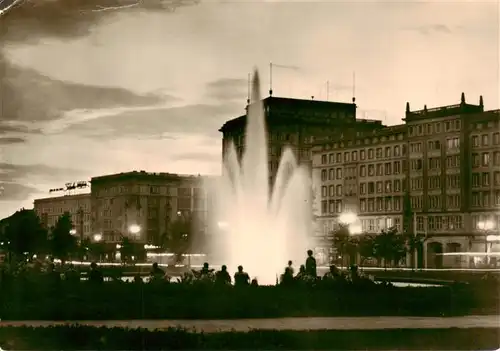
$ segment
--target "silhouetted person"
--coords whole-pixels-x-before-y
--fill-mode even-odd
[[[215,278],[215,282],[219,285],[230,285],[231,283],[231,278],[228,272],[227,271],[227,266],[225,265],[224,264],[221,268],[221,270],[216,272]]]
[[[250,281],[249,275],[245,272],[243,270],[243,266],[239,265],[241,266],[238,266],[238,271],[235,273],[234,278],[235,286],[248,286],[249,284],[249,279]]]
[[[358,266],[354,264],[350,266],[350,278],[352,282],[358,282],[360,279],[361,278],[359,273],[358,270]]]
[[[157,281],[163,280],[165,277],[165,272],[160,268],[159,267],[157,262],[154,262],[150,273],[152,280]]]
[[[209,265],[206,261],[203,265],[202,269],[200,270],[200,274],[203,276],[207,276],[211,274],[213,271],[214,270],[209,268]]]
[[[292,265],[292,261],[288,261],[288,266],[286,267],[284,272],[282,276],[281,277],[281,283],[284,285],[288,285],[292,284],[294,279],[293,277],[294,271]]]
[[[339,269],[334,265],[330,265],[330,267],[329,272],[325,273],[323,279],[328,280],[337,280],[341,279],[341,274]]]
[[[309,276],[316,277],[317,275],[317,273],[316,260],[313,255],[313,251],[312,250],[308,250],[307,253],[308,256],[306,260],[305,271],[306,269],[306,274],[311,275]]]
[[[103,281],[103,276],[101,272],[98,268],[97,264],[94,262],[92,262],[90,266],[91,269],[90,270],[88,276],[88,281],[92,283],[102,283]]]
[[[140,274],[135,274],[134,278],[133,283],[138,284],[142,284],[143,282],[142,278],[141,278]]]
[[[303,280],[307,274],[305,265],[301,265],[298,273],[295,277],[296,280]]]
[[[255,278],[253,278],[251,282],[251,286],[257,287],[258,285],[259,287],[258,280]]]

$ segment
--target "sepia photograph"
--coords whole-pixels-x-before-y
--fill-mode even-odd
[[[0,0],[0,351],[40,350],[500,350],[500,3],[496,0],[300,0]]]

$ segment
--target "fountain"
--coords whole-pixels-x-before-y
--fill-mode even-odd
[[[295,266],[302,264],[306,257],[306,252],[309,247],[312,220],[310,171],[307,167],[299,166],[291,149],[285,148],[280,161],[274,185],[270,189],[268,162],[268,141],[263,104],[260,97],[259,79],[258,72],[254,73],[251,102],[248,108],[244,154],[239,161],[234,143],[226,150],[222,177],[216,185],[215,194],[217,231],[211,244],[213,260],[220,264],[227,264],[229,271],[236,271],[238,265],[242,265],[252,278],[257,278],[260,284],[274,284],[278,276],[283,272],[288,260],[293,260]]]

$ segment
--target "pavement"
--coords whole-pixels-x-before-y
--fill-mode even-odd
[[[244,332],[254,329],[296,330],[364,330],[399,329],[436,329],[459,328],[489,328],[500,329],[500,315],[495,315],[476,316],[446,317],[321,317],[299,318],[253,319],[219,320],[117,320],[95,321],[0,321],[0,327],[15,326],[44,327],[53,326],[76,325],[74,324],[89,326],[104,327],[143,328],[148,330],[165,329],[172,327],[181,327],[195,331],[208,333],[234,330]]]

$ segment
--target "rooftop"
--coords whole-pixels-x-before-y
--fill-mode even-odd
[[[443,117],[458,115],[480,113],[484,111],[484,107],[483,100],[482,96],[479,97],[479,104],[475,105],[466,103],[465,96],[462,92],[460,104],[457,104],[428,108],[425,104],[423,109],[411,111],[409,101],[406,105],[405,121],[412,121],[430,118]]]
[[[202,177],[201,175],[197,175],[179,174],[174,173],[154,172],[147,172],[143,170],[139,171],[124,172],[115,174],[94,177],[90,180],[92,184],[103,182],[118,180],[147,180],[145,179],[153,180],[174,181],[191,180],[198,179]]]

